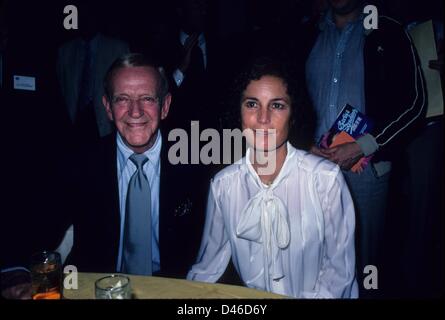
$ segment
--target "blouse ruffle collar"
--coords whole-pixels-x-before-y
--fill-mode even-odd
[[[283,265],[280,250],[287,248],[290,242],[290,231],[288,219],[288,212],[286,204],[278,197],[273,193],[276,188],[291,172],[289,165],[289,160],[295,156],[297,150],[287,142],[287,156],[279,174],[270,186],[264,185],[253,167],[250,160],[250,149],[247,151],[245,159],[248,170],[259,189],[258,193],[249,200],[241,214],[236,231],[238,237],[244,239],[263,244],[263,253],[266,268],[265,273],[267,290],[271,290],[271,280],[276,281],[284,277]]]

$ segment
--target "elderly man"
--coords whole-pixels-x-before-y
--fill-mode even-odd
[[[73,225],[74,239],[71,251],[64,264],[75,265],[79,272],[121,272],[131,274],[184,277],[197,253],[203,225],[204,199],[207,191],[199,189],[195,170],[191,170],[191,166],[171,165],[167,159],[168,141],[164,141],[160,128],[160,122],[168,116],[171,99],[167,80],[162,69],[141,54],[127,54],[116,60],[109,69],[105,78],[105,92],[103,101],[107,115],[117,128],[116,132],[102,138],[66,161],[60,161],[62,169],[58,181],[44,182],[52,187],[46,200],[47,210],[57,212],[57,218],[45,222],[48,230],[36,229],[35,234],[24,234],[28,239],[48,238],[43,249],[54,250],[63,232],[69,225]],[[26,271],[8,271],[7,266],[25,265],[31,252],[22,251],[23,259],[2,265],[2,270],[8,272],[12,286],[3,292],[4,297],[17,298],[29,297],[29,286],[16,286],[18,277],[26,279]],[[29,251],[36,250],[29,241]]]
[[[203,201],[199,197],[206,194],[195,188],[190,188],[194,180],[192,172],[185,166],[174,166],[169,163],[167,157],[167,139],[163,140],[160,129],[160,122],[167,117],[171,100],[166,77],[160,68],[140,54],[128,54],[115,61],[108,71],[105,80],[105,93],[103,101],[109,119],[114,122],[118,132],[105,137],[96,145],[81,154],[83,160],[79,160],[78,171],[73,178],[76,190],[72,190],[71,194],[77,195],[77,204],[73,206],[74,244],[67,263],[76,265],[79,271],[113,272],[117,271],[132,274],[184,276],[187,268],[195,256],[201,234],[200,223]]]

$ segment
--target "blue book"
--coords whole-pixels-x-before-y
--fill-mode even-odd
[[[330,146],[334,137],[339,133],[343,131],[349,135],[355,140],[361,136],[371,131],[373,127],[373,121],[368,117],[355,108],[348,104],[347,103],[339,113],[336,120],[330,129],[322,138],[320,142],[320,146],[326,147]]]

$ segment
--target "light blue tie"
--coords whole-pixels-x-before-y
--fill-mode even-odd
[[[143,171],[143,165],[149,160],[145,155],[134,153],[129,159],[136,165],[137,169],[131,178],[129,182],[126,203],[126,210],[124,234],[123,259],[122,268],[122,272],[130,274],[148,275],[152,275],[152,258],[151,235],[152,231],[151,216],[151,192],[149,183],[147,178]]]

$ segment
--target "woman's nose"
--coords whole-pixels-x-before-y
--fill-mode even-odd
[[[270,113],[269,109],[265,108],[260,108],[258,112],[258,117],[257,119],[259,123],[269,123],[270,121]]]

